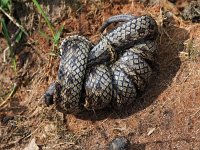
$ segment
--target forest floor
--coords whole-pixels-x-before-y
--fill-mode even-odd
[[[67,36],[77,34],[85,36],[96,43],[100,37],[98,30],[106,19],[113,15],[125,13],[137,15],[149,14],[158,22],[160,35],[157,40],[158,45],[158,49],[156,57],[156,65],[153,78],[143,95],[139,97],[136,103],[122,112],[116,112],[112,110],[106,109],[94,112],[86,112],[77,116],[68,115],[64,119],[62,114],[56,111],[54,106],[46,107],[43,100],[43,95],[45,91],[52,82],[56,80],[58,67],[60,58],[54,52],[59,49],[52,50],[52,42],[46,38],[43,37],[39,31],[52,35],[44,20],[37,12],[36,8],[31,5],[29,1],[15,4],[22,9],[15,12],[22,21],[25,28],[31,30],[31,34],[14,46],[17,65],[17,70],[14,71],[12,63],[8,55],[5,59],[4,50],[7,47],[6,42],[2,34],[0,33],[0,96],[0,118],[1,122],[0,131],[0,149],[23,149],[28,146],[43,149],[83,149],[88,150],[107,149],[110,141],[117,136],[125,136],[131,141],[132,149],[141,150],[173,149],[178,150],[200,149],[200,24],[188,20],[184,21],[181,15],[183,8],[188,5],[187,1],[181,0],[174,4],[168,1],[159,2],[152,5],[130,0],[94,1],[72,2],[69,6],[65,6],[60,2],[53,0],[48,4],[46,0],[42,5],[48,13],[55,29],[58,29],[64,23],[64,28],[61,36],[61,40]],[[16,28],[12,23],[8,23],[9,32],[15,34]]]

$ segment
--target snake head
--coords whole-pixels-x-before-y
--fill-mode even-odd
[[[56,83],[52,83],[47,90],[44,95],[44,101],[47,106],[53,105],[55,101],[56,96],[55,98],[56,94],[57,96],[58,91],[60,91],[61,87],[59,83],[55,82]]]
[[[72,99],[70,99],[68,98],[72,95],[69,90],[58,81],[59,82],[52,83],[47,90],[44,95],[44,101],[47,106],[53,105],[54,104],[56,108],[56,110],[65,114],[76,114],[81,111],[82,111],[81,107],[78,105],[80,104],[76,102],[78,101],[72,101],[74,100],[72,96]]]

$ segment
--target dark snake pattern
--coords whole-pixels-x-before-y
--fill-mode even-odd
[[[101,109],[110,105],[119,110],[131,104],[136,100],[138,93],[143,91],[148,83],[152,74],[152,70],[149,62],[154,62],[154,55],[156,51],[156,45],[155,41],[158,31],[157,25],[154,19],[150,16],[145,15],[145,16],[136,17],[131,15],[117,15],[110,18],[104,23],[100,29],[101,32],[111,24],[114,22],[124,22],[124,23],[105,35],[103,35],[100,41],[95,45],[84,37],[76,35],[66,38],[61,45],[61,59],[58,74],[58,81],[50,85],[44,96],[46,104],[49,105],[55,103],[57,110],[58,110],[66,114],[76,114],[86,109],[89,110],[94,110]]]

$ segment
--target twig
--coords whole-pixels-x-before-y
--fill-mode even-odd
[[[0,7],[0,11],[5,15],[18,27],[26,34],[27,37],[28,35],[28,34],[25,30],[22,25],[19,24],[16,20],[16,19],[11,16],[5,11],[4,11],[2,7]]]
[[[200,16],[200,11],[198,11],[198,8],[197,10],[194,6],[193,8]]]
[[[13,89],[12,90],[6,99],[0,104],[0,108],[6,105],[10,100],[11,97],[12,99],[12,97],[15,93],[18,87],[17,83],[14,83]]]
[[[19,139],[13,142],[9,143],[2,147],[0,147],[0,149],[5,149],[12,146],[14,147],[15,145],[23,140],[28,138],[31,137],[32,134],[36,132],[39,128],[40,126],[31,133],[22,137]]]
[[[4,48],[4,54],[3,61],[5,64],[6,60],[6,53],[9,49],[9,48],[8,46],[5,50]],[[12,47],[16,44],[14,43],[12,43],[11,46]]]
[[[11,45],[12,48],[16,43],[15,40],[18,34],[20,33],[21,29],[18,29],[13,36],[12,36],[10,41],[13,42]],[[9,45],[7,48],[3,50],[4,52],[3,62],[5,63],[6,61],[6,53],[9,49]]]

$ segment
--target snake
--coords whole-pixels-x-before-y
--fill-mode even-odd
[[[103,33],[106,28],[111,24],[121,22],[121,25],[102,35],[101,39],[95,44],[86,38],[78,35],[70,36],[63,40],[60,47],[61,57],[58,73],[58,80],[52,83],[46,91],[44,95],[45,102],[47,106],[55,104],[57,110],[66,114],[77,114],[85,110],[96,110],[111,106],[113,108],[117,110],[121,110],[130,105],[137,99],[138,93],[143,91],[149,82],[152,74],[152,69],[151,64],[154,60],[154,56],[157,49],[156,42],[156,38],[158,34],[158,28],[155,20],[150,15],[136,16],[125,14],[121,14],[110,17],[106,20],[100,28],[100,32]]]

